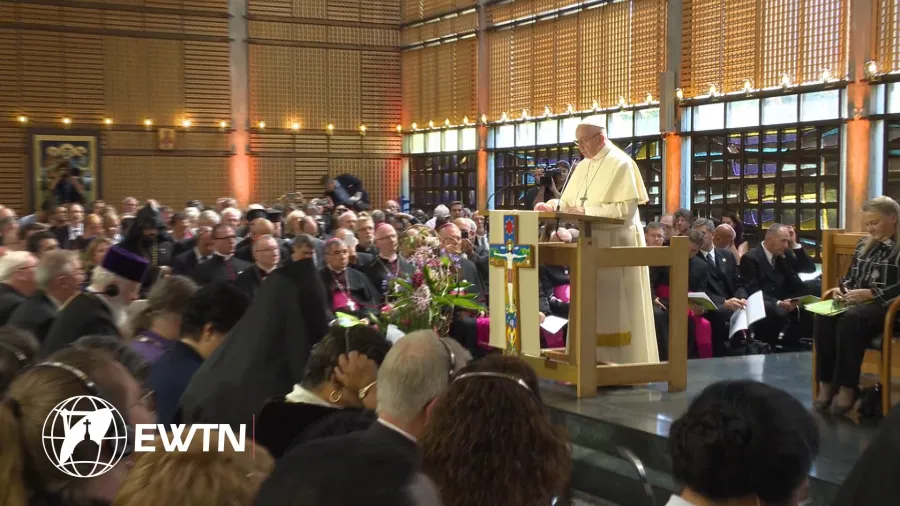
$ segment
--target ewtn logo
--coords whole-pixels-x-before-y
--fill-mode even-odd
[[[137,424],[133,428],[128,426],[119,411],[105,399],[88,395],[72,397],[58,404],[48,415],[42,428],[43,446],[48,459],[61,471],[73,477],[89,478],[99,476],[111,470],[125,456],[133,452],[187,452],[195,437],[202,437],[202,452],[224,451],[227,442],[235,452],[243,452],[246,448],[246,425],[240,425],[237,435],[229,425],[221,424],[168,425],[158,424]],[[212,430],[217,431],[218,437],[216,441],[212,441]]]

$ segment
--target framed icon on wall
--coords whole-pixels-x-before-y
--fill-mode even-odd
[[[51,196],[56,197],[60,203],[78,203],[86,205],[101,197],[100,160],[100,151],[99,132],[92,131],[48,130],[30,131],[30,155],[31,169],[28,183],[29,191],[30,209],[37,209]]]

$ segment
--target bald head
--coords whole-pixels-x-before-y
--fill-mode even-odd
[[[459,254],[461,253],[461,244],[462,236],[460,228],[453,223],[449,223],[440,228],[439,235],[441,239],[441,245],[448,253]]]
[[[351,237],[355,238],[353,231],[347,228],[339,228],[334,231],[333,237],[342,241],[346,241]]]
[[[715,228],[713,242],[716,248],[729,248],[734,242],[736,235],[735,231],[729,224],[721,224]]]

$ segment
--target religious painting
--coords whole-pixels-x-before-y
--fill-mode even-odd
[[[30,146],[31,172],[29,180],[31,209],[35,209],[52,196],[62,203],[74,203],[87,204],[101,197],[99,132],[89,131],[80,132],[64,130],[58,131],[32,131]]]
[[[164,151],[170,151],[175,149],[175,130],[171,128],[159,128],[158,131],[158,138],[159,140],[158,149]]]

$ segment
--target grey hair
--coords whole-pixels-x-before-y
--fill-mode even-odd
[[[768,229],[765,236],[766,238],[773,237],[781,230],[787,228],[787,225],[779,223],[773,223]]]
[[[712,220],[705,218],[697,218],[692,224],[692,228],[704,227],[708,232],[714,232],[715,228],[715,224]]]
[[[31,258],[35,258],[32,254],[26,251],[12,251],[1,257],[0,258],[0,281],[8,281],[15,272],[27,264]]]
[[[242,211],[236,208],[230,207],[225,209],[224,209],[221,214],[223,217],[227,214],[231,214],[236,215],[237,219],[241,219],[242,215]]]
[[[92,275],[90,288],[101,293],[109,286],[117,283],[120,278],[114,273],[100,266],[96,266],[92,272]]]
[[[197,208],[193,207],[186,207],[183,212],[184,212],[185,216],[192,220],[197,220],[199,217],[201,213]]]
[[[442,345],[435,333],[429,330],[421,330],[405,335],[394,344],[378,371],[378,387],[377,412],[388,416],[399,424],[409,424],[418,417],[426,405],[439,396],[447,389],[449,384],[451,359],[447,347],[453,352],[455,365],[457,371],[471,359],[471,355],[456,341],[451,339],[442,339]]]
[[[663,224],[659,222],[648,222],[646,225],[646,231],[649,232],[650,230],[659,229],[664,231],[665,228]]]
[[[209,226],[213,226],[219,224],[222,218],[214,211],[208,210],[200,213],[198,220],[202,220]]]
[[[690,241],[699,247],[703,248],[702,247],[705,241],[705,234],[697,230],[691,230],[688,236]]]
[[[689,209],[683,208],[678,208],[673,215],[674,220],[675,219],[682,218],[689,219],[692,217],[692,213]]]
[[[297,249],[302,246],[308,246],[314,249],[316,245],[312,236],[308,234],[303,233],[298,235],[293,239],[292,244],[292,249]]]
[[[69,250],[56,249],[45,253],[39,261],[36,270],[36,280],[37,284],[41,289],[46,290],[54,279],[58,277],[71,274],[74,270],[75,266],[74,262],[77,258],[76,252]]]

